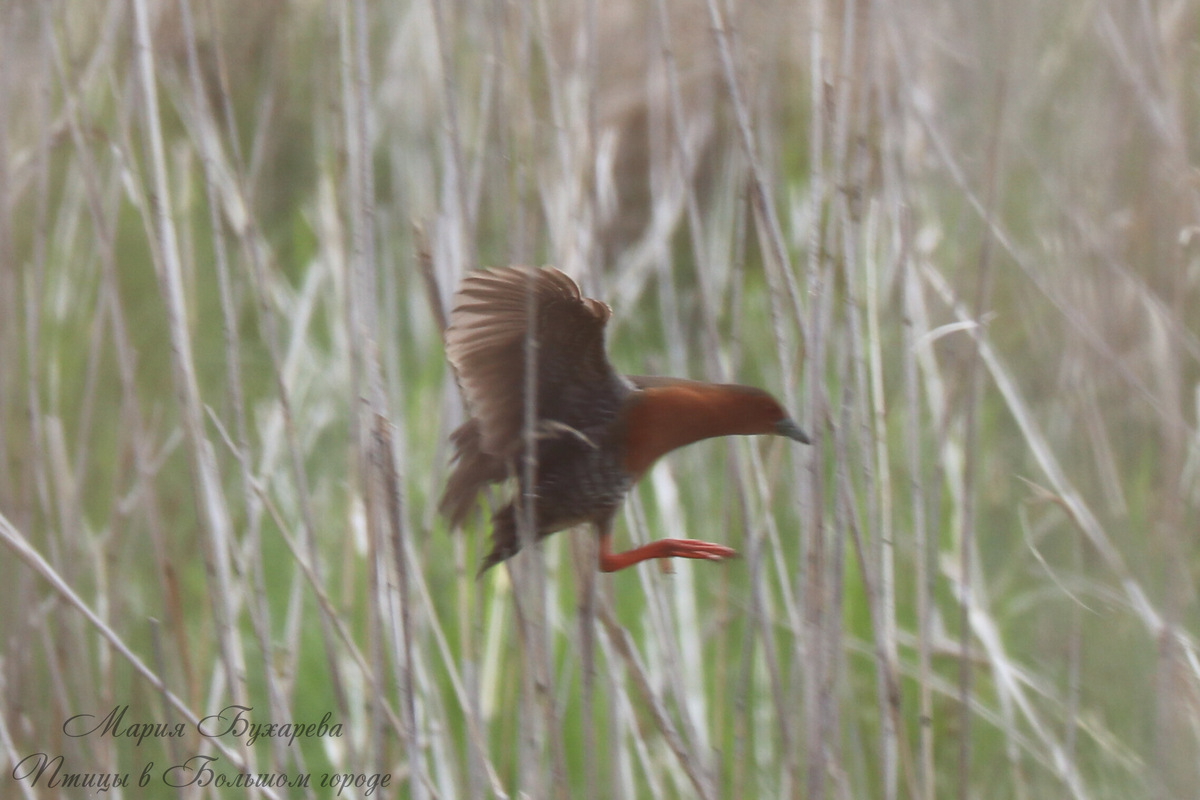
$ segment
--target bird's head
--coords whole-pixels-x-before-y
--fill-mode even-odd
[[[779,402],[766,391],[753,387],[729,385],[723,388],[737,399],[733,405],[743,419],[743,429],[734,432],[745,435],[781,435],[804,444],[811,444],[809,436],[790,417]]]

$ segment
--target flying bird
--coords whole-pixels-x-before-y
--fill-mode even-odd
[[[627,492],[663,454],[702,439],[730,435],[779,435],[807,444],[810,440],[770,394],[758,388],[671,378],[620,375],[608,361],[603,334],[613,311],[603,302],[583,296],[576,282],[554,268],[504,267],[470,271],[455,295],[445,337],[446,352],[465,397],[470,417],[451,434],[454,465],[438,508],[454,528],[461,527],[476,504],[477,495],[486,485],[517,479],[516,495],[492,514],[492,550],[483,561],[479,574],[516,554],[522,545],[518,524],[526,494],[526,447],[531,438],[534,446],[532,523],[538,539],[570,527],[591,522],[599,537],[599,570],[611,573],[649,559],[683,558],[719,560],[737,556],[733,548],[694,539],[663,539],[618,554],[611,551],[614,518]],[[526,436],[526,394],[534,396],[532,436]],[[527,362],[532,364],[531,390],[527,391]],[[527,358],[527,337],[533,340],[532,359]]]

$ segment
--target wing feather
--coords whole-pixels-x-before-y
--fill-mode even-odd
[[[447,357],[457,374],[472,416],[479,422],[479,451],[503,460],[520,449],[525,403],[526,332],[533,320],[537,362],[537,415],[539,422],[550,420],[577,427],[588,409],[580,406],[580,398],[610,405],[622,385],[608,361],[604,349],[604,328],[612,312],[604,302],[584,297],[575,281],[554,268],[505,267],[473,271],[467,275],[456,293],[445,338]]]

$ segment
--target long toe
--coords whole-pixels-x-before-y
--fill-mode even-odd
[[[672,543],[671,550],[671,556],[695,559],[714,560],[721,560],[738,557],[738,553],[734,549],[720,544],[690,539],[667,540]]]

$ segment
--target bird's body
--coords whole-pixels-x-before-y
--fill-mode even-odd
[[[493,550],[485,559],[481,572],[520,550],[517,508],[525,494],[528,442],[533,441],[533,519],[538,538],[587,521],[595,525],[601,537],[600,568],[609,572],[649,558],[681,557],[719,559],[735,555],[728,547],[692,540],[662,540],[624,554],[609,553],[612,521],[626,493],[660,456],[680,446],[712,436],[778,433],[804,442],[807,438],[767,393],[752,387],[619,375],[605,356],[603,332],[612,311],[600,301],[583,297],[575,282],[552,268],[508,267],[470,272],[455,297],[446,338],[447,355],[460,380],[472,416],[452,434],[455,464],[439,507],[455,528],[463,523],[484,486],[517,478],[517,496],[493,514]],[[526,431],[526,396],[535,395],[532,430]]]

